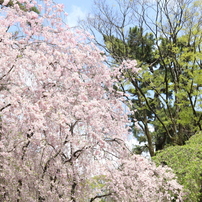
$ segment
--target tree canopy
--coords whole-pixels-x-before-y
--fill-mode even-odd
[[[198,131],[202,129],[202,118],[201,107],[202,100],[201,59],[201,5],[198,0],[184,1],[178,0],[174,2],[161,0],[153,1],[128,1],[115,0],[116,6],[110,6],[106,1],[94,2],[94,9],[83,24],[83,27],[93,33],[99,33],[103,38],[103,43],[95,39],[95,42],[104,49],[107,55],[112,58],[110,65],[111,67],[118,66],[124,61],[131,60],[138,60],[138,67],[142,69],[137,75],[130,71],[122,72],[122,79],[119,79],[115,89],[124,93],[125,99],[125,103],[134,113],[129,118],[133,121],[134,125],[139,125],[139,131],[134,127],[133,129],[135,137],[144,144],[135,149],[140,153],[146,148],[153,157],[156,151],[163,149],[167,145],[183,145],[193,135]],[[152,127],[154,131],[149,130]]]

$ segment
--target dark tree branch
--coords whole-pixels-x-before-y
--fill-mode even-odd
[[[90,199],[90,202],[92,202],[97,199],[100,198],[111,196],[113,193],[107,193],[109,194],[99,195],[95,196],[95,197]]]

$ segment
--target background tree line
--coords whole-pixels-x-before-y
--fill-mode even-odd
[[[101,1],[94,1],[94,6],[91,13],[86,20],[81,22],[82,27],[91,32],[95,37],[95,42],[105,50],[105,54],[110,58],[108,65],[115,66],[120,64],[125,60],[138,60],[138,65],[141,69],[140,73],[136,74],[129,70],[123,72],[123,79],[118,79],[118,83],[114,88],[118,91],[125,92],[125,102],[134,113],[129,117],[132,121],[134,126],[138,123],[139,129],[132,127],[134,135],[138,140],[142,144],[134,149],[136,153],[141,153],[144,151],[149,151],[150,156],[155,156],[155,151],[162,150],[165,146],[176,145],[184,145],[186,141],[198,131],[202,130],[202,113],[201,109],[202,93],[202,56],[201,52],[202,28],[202,16],[201,11],[202,7],[199,0],[178,0],[174,1],[164,0],[154,0],[156,1],[142,0],[137,1],[129,0],[114,0],[111,6],[104,0]],[[152,126],[155,131],[150,131]]]

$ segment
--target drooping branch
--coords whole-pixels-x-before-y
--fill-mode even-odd
[[[115,193],[107,193],[109,194],[99,195],[95,196],[95,197],[90,199],[90,202],[92,202],[97,199],[107,197],[112,195],[113,194]]]
[[[4,110],[6,108],[10,106],[11,106],[11,104],[7,104],[7,105],[1,108],[0,111],[0,112]]]

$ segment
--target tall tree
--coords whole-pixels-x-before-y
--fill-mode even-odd
[[[33,6],[42,8],[42,16],[32,11],[28,12],[18,8],[18,4],[11,7],[2,7],[1,10],[4,14],[0,19],[1,26],[0,31],[0,88],[1,96],[0,100],[1,134],[0,152],[1,162],[1,201],[70,201],[74,202],[89,201],[94,201],[108,198],[115,201],[130,201],[136,199],[136,201],[170,201],[174,198],[181,200],[182,195],[182,186],[177,183],[174,175],[170,169],[161,166],[157,167],[148,160],[136,155],[132,156],[126,145],[124,136],[128,134],[127,117],[124,113],[120,97],[113,89],[114,80],[111,79],[111,75],[116,73],[104,65],[104,59],[98,49],[92,43],[88,43],[88,36],[80,30],[72,29],[63,23],[63,6],[54,4],[49,0],[44,1],[45,5],[44,9],[35,3],[23,0],[19,1],[29,7]],[[14,33],[15,26],[19,28],[19,33]],[[130,68],[130,63],[123,68]]]
[[[145,88],[148,84],[142,80],[137,79],[131,83],[130,78],[135,78],[138,76],[131,71],[127,71],[123,73],[125,79],[118,79],[118,83],[117,90],[123,91],[124,93],[128,93],[133,96],[129,99],[126,95],[128,101],[129,100],[133,102],[131,107],[131,102],[128,102],[129,105],[134,112],[130,117],[133,123],[133,127],[132,127],[134,135],[140,143],[145,141],[147,138],[148,145],[148,149],[151,156],[154,156],[154,151],[153,142],[149,127],[149,122],[153,119],[153,115],[151,111],[147,108],[145,108],[144,98],[141,93],[139,89]],[[125,58],[131,59],[131,60],[135,59],[139,61],[139,66],[143,67],[146,65],[151,64],[155,62],[154,52],[154,48],[155,42],[152,34],[143,34],[143,28],[133,27],[135,28],[130,28],[127,40],[125,43],[121,40],[116,38],[113,36],[104,36],[104,40],[106,45],[106,48],[110,51],[112,56],[117,63],[122,63]],[[141,147],[136,147],[136,152],[141,153],[143,148],[145,149],[145,146]],[[141,130],[137,129],[136,125],[134,122],[138,121]],[[146,138],[141,134],[143,130]],[[153,65],[150,69],[153,73]]]
[[[132,117],[139,125],[142,130],[138,135],[140,140],[146,143],[146,148],[148,148],[151,156],[154,156],[154,151],[163,149],[166,144],[176,145],[177,144],[181,145],[197,131],[202,129],[202,115],[200,111],[201,105],[201,81],[200,77],[201,73],[201,22],[202,16],[200,12],[201,6],[198,0],[184,1],[176,1],[173,4],[169,1],[162,0],[152,1],[122,1],[116,0],[117,6],[111,7],[104,1],[94,3],[97,9],[88,17],[84,24],[87,29],[95,33],[99,32],[103,37],[104,43],[98,42],[114,60],[112,60],[112,65],[119,64],[128,59],[136,59],[141,70],[141,73],[135,74],[128,70],[122,73],[123,79],[119,80],[118,90],[125,92],[126,104],[134,110],[135,117]],[[152,126],[156,132],[151,133],[149,129]],[[129,29],[128,27],[132,25],[132,19],[135,26]]]

